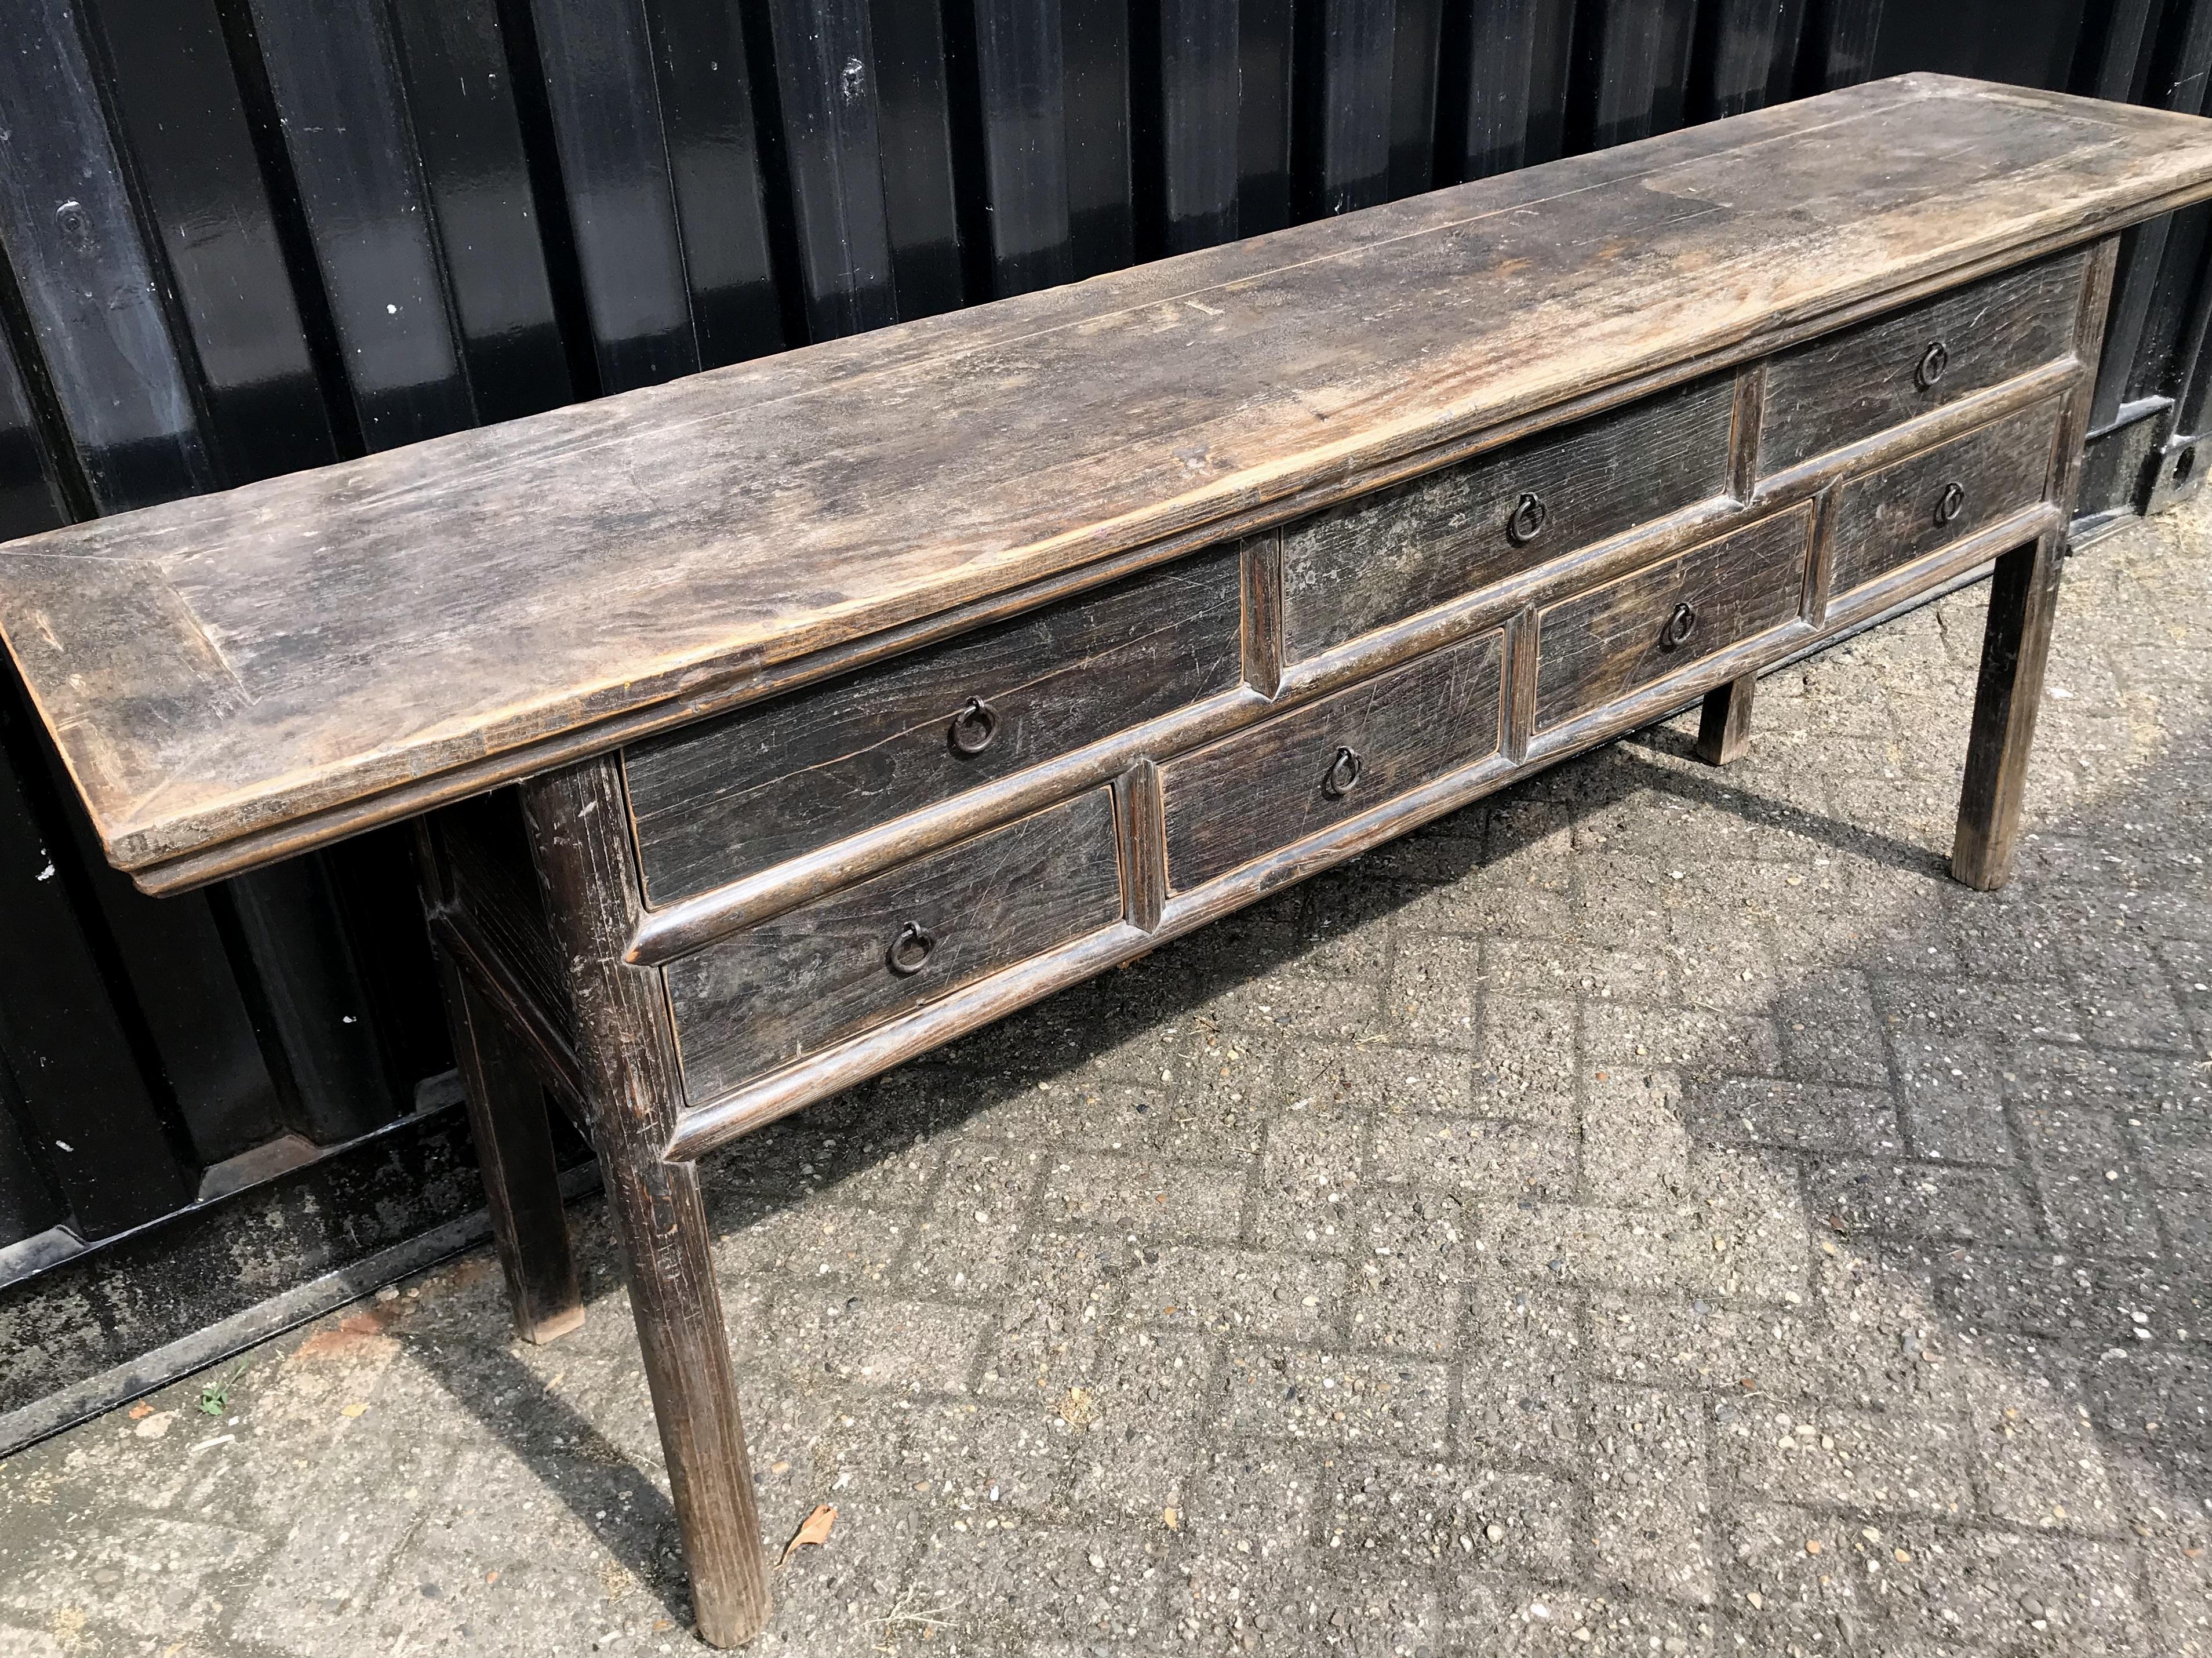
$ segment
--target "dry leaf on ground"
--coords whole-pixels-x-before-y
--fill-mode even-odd
[[[829,1540],[838,1515],[838,1509],[833,1505],[824,1503],[817,1505],[806,1517],[787,1545],[778,1563],[780,1567],[787,1564],[793,1554],[803,1546],[823,1545]]]

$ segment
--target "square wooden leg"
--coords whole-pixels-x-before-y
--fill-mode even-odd
[[[698,1635],[711,1646],[731,1648],[753,1637],[766,1621],[772,1604],[734,1372],[709,1253],[710,1235],[695,1165],[663,1157],[684,1099],[679,1063],[659,972],[624,961],[641,902],[621,780],[611,758],[597,758],[529,782],[523,797],[555,936],[567,958],[588,1114],[626,1266],[633,1307],[690,1576]]]
[[[709,1254],[710,1236],[695,1165],[646,1158],[605,1162],[605,1186],[625,1258],[633,1309],[689,1566],[698,1634],[710,1646],[727,1649],[750,1639],[765,1624],[771,1605],[751,1469],[739,1411],[735,1373]]]
[[[1695,751],[1698,758],[1709,765],[1720,766],[1732,762],[1747,749],[1757,676],[1748,673],[1710,691],[1704,699]]]
[[[524,1340],[541,1344],[580,1327],[585,1315],[561,1192],[544,1088],[497,1012],[460,969],[441,957],[448,1015],[496,1247],[505,1278],[516,1333]]]
[[[1996,890],[2010,878],[2024,796],[2025,779],[2042,691],[2063,563],[2063,543],[2056,533],[1999,557],[1992,580],[1985,635],[1952,863],[1954,878],[1978,890]]]

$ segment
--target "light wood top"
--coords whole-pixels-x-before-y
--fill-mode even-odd
[[[0,546],[0,626],[114,862],[156,890],[214,878],[761,693],[772,671],[964,604],[987,609],[1046,578],[1127,568],[1131,549],[1182,546],[1305,506],[1351,477],[1594,392],[1741,358],[1848,308],[1996,268],[2212,194],[2212,121],[1930,76],[1869,85],[1094,279],[233,490],[93,521]]]

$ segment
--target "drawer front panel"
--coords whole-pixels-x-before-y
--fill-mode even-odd
[[[764,869],[1237,685],[1243,671],[1237,552],[1222,548],[984,630],[628,749],[624,762],[649,903],[664,905]]]
[[[1476,590],[1543,562],[1728,490],[1734,382],[1726,378],[1694,385],[1367,495],[1285,530],[1282,550],[1285,652],[1292,661]]]
[[[985,975],[1115,922],[1124,913],[1111,791],[1101,788],[773,918],[671,963],[665,971],[690,1099],[701,1103],[757,1076],[879,1023]]]
[[[2086,255],[2076,253],[2004,275],[1777,355],[1766,367],[1759,469],[1762,476],[1798,465],[2071,354],[2084,285]]]
[[[1832,531],[1831,592],[1840,596],[2039,501],[2046,489],[2062,410],[2057,404],[2039,404],[1837,488]]]
[[[1182,892],[1496,751],[1499,745],[1501,634],[1493,632],[1444,649],[1167,763],[1162,774],[1170,887]]]
[[[1644,571],[1553,605],[1540,612],[1535,718],[1539,728],[1558,725],[1611,702],[1734,644],[1794,620],[1801,612],[1811,512],[1809,504],[1778,515]]]

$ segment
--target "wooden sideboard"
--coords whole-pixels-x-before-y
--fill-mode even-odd
[[[2212,123],[2054,95],[1917,76],[1866,86],[1078,284],[0,548],[0,625],[111,857],[151,892],[186,888],[401,817],[417,820],[428,905],[518,1330],[545,1340],[581,1319],[539,1083],[586,1126],[604,1165],[706,1638],[740,1642],[768,1615],[764,1560],[695,1163],[750,1130],[1617,733],[1704,699],[1700,753],[1723,763],[1747,742],[1759,671],[1993,562],[1989,622],[1953,868],[1972,887],[1999,885],[2008,867],[2119,228],[2212,194]]]

